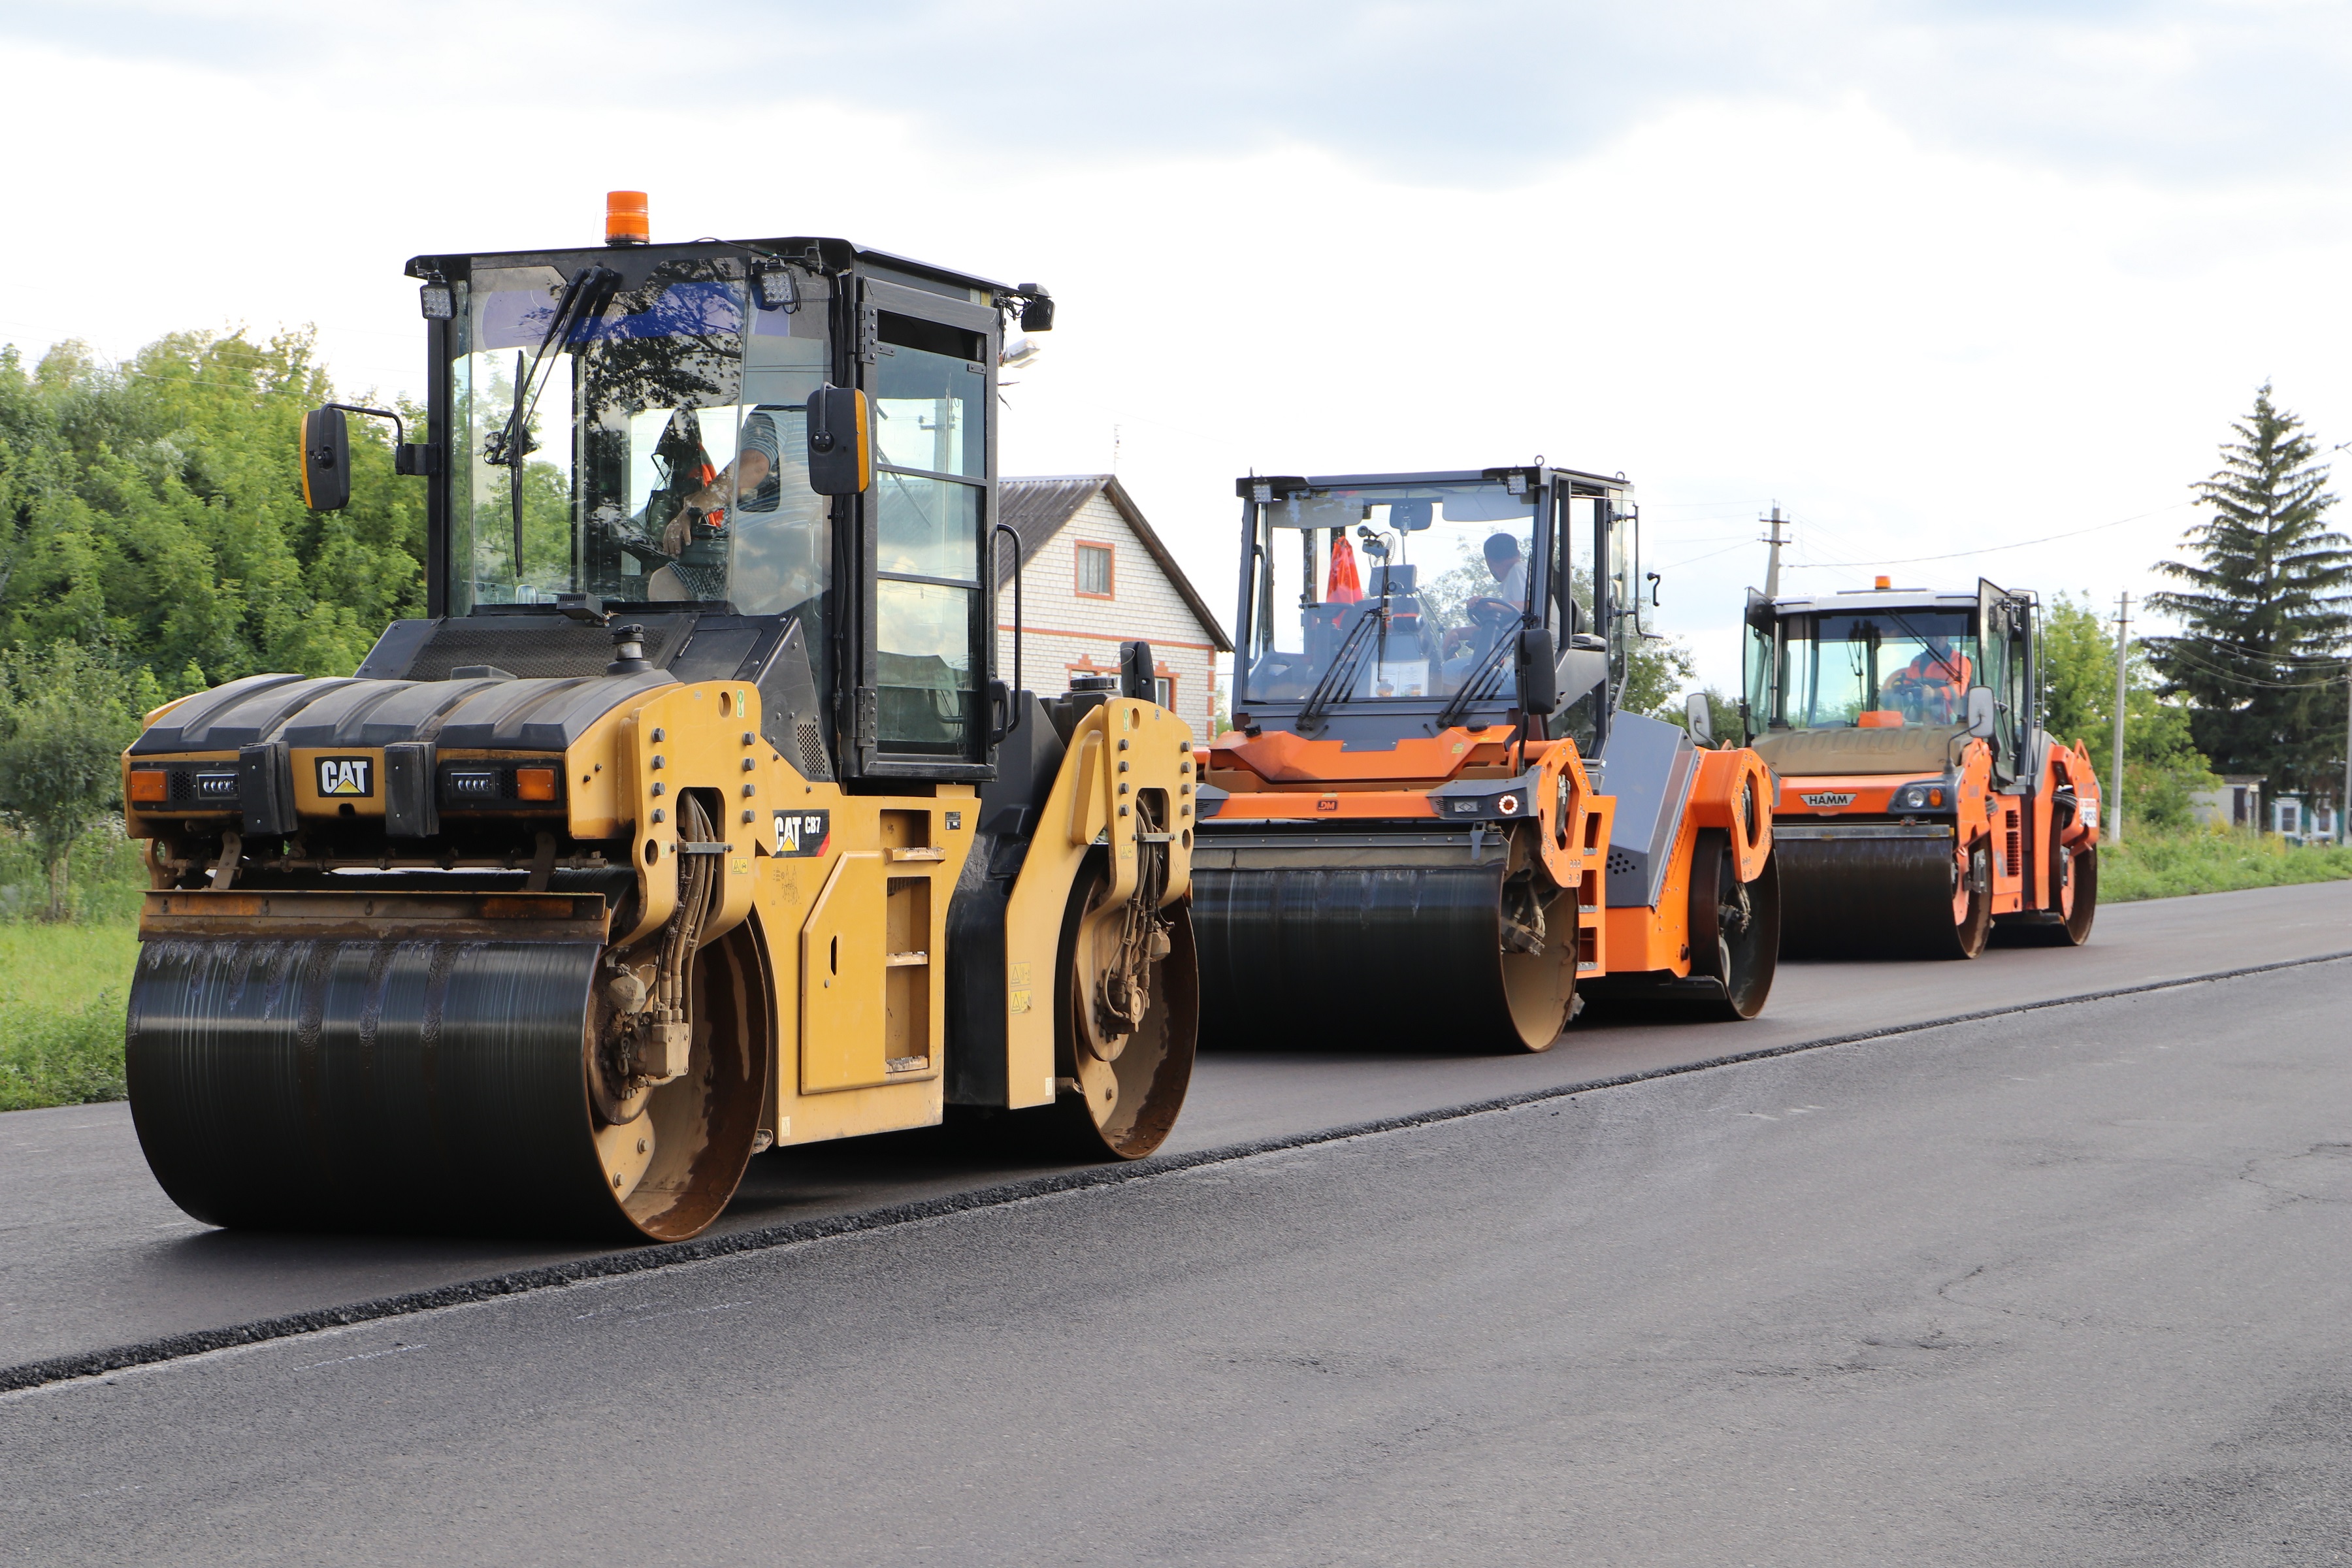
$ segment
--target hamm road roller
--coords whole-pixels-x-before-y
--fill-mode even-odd
[[[1243,534],[1234,727],[1204,752],[1193,882],[1204,1022],[1213,1038],[1245,1044],[1543,1051],[1554,1043],[1584,993],[1734,1018],[1763,1007],[1777,963],[1779,911],[1768,770],[1751,751],[1696,747],[1684,728],[1620,709],[1630,654],[1643,636],[1637,513],[1625,481],[1541,465],[1471,471],[1242,479]]]
[[[127,1027],[129,1092],[141,1144],[164,1190],[194,1216],[229,1227],[483,1231],[677,1240],[710,1225],[761,1149],[940,1123],[946,1106],[995,1108],[1082,1156],[1139,1158],[1167,1136],[1185,1093],[1195,1044],[1197,991],[1188,907],[1194,760],[1189,729],[1150,700],[1149,649],[1129,644],[1125,673],[1044,702],[992,677],[996,368],[1007,316],[1050,327],[1050,297],[822,237],[653,246],[624,214],[605,247],[416,258],[432,375],[423,441],[398,446],[396,467],[429,489],[429,616],[389,626],[352,679],[257,675],[160,709],[123,758],[130,832],[148,841],[152,873]],[[305,500],[328,510],[349,499],[348,411],[327,407],[303,426]]]
[[[2038,703],[2039,608],[2036,597],[1980,582],[1975,594],[1893,589],[1885,576],[1871,590],[1773,599],[1751,590],[1746,619],[1745,704],[1751,742],[1780,779],[1774,809],[1784,897],[1784,945],[1790,955],[1975,958],[1992,936],[2021,944],[2078,945],[2088,938],[2095,911],[2101,792],[2086,748],[2053,740],[2041,726]]]

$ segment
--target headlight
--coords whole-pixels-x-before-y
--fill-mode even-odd
[[[1900,787],[1894,793],[1893,805],[1895,810],[1934,810],[1945,808],[1949,798],[1948,789],[1943,783],[1915,784]]]

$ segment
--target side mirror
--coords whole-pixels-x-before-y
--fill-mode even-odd
[[[1969,734],[1979,739],[1991,739],[1995,733],[1995,700],[1993,692],[1989,688],[1978,687],[1969,689],[1967,695],[1967,722]]]
[[[810,487],[815,493],[830,496],[863,493],[870,485],[872,474],[871,429],[866,394],[858,389],[824,385],[810,395],[807,405],[807,461]]]
[[[326,407],[307,412],[302,418],[300,479],[305,507],[317,511],[341,510],[348,505],[352,489],[347,421],[341,408]]]
[[[1526,713],[1549,717],[1559,708],[1559,694],[1552,637],[1549,629],[1539,626],[1526,628],[1519,633],[1517,652],[1517,678],[1520,706]]]
[[[1716,738],[1713,731],[1711,705],[1705,692],[1694,692],[1685,697],[1685,711],[1689,732],[1696,746],[1713,747]]]
[[[1157,691],[1154,660],[1150,643],[1143,641],[1132,641],[1120,644],[1120,690],[1123,697],[1147,701],[1157,701]]]
[[[1055,302],[1050,295],[1036,284],[1021,284],[1016,292],[1026,297],[1019,313],[1019,323],[1024,331],[1035,332],[1051,331],[1054,325]]]

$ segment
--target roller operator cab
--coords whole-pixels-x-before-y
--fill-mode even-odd
[[[1125,676],[1043,701],[994,679],[995,374],[1008,319],[1050,326],[1048,296],[824,238],[643,245],[642,207],[606,247],[416,258],[432,374],[425,427],[396,464],[429,489],[429,616],[391,626],[352,679],[255,676],[159,710],[124,759],[131,832],[150,841],[152,874],[128,1027],[130,1097],[142,1145],[165,1190],[197,1217],[226,1226],[693,1236],[720,1213],[758,1149],[938,1123],[950,1105],[1029,1113],[1007,1122],[1096,1156],[1139,1157],[1167,1135],[1188,1082],[1197,1008],[1188,906],[1194,760],[1188,728],[1150,700],[1149,649],[1129,644]],[[349,495],[350,408],[306,418],[302,469],[309,504],[332,510]]]
[[[1698,746],[1683,728],[1619,708],[1645,599],[1632,491],[1623,480],[1538,465],[1473,471],[1244,479],[1234,729],[1205,750],[1193,910],[1201,943],[1203,1015],[1213,1037],[1284,1047],[1547,1049],[1585,994],[1617,994],[1745,1017],[1762,1008],[1779,949],[1768,774],[1751,752]]]
[[[1791,954],[1975,957],[1994,935],[2014,942],[2074,945],[2087,939],[2095,911],[2101,790],[2085,747],[2047,735],[2039,718],[2040,618],[2036,597],[1980,582],[1975,594],[1895,590],[1882,577],[1874,589],[1821,596],[1769,598],[1751,591],[1747,616],[1744,705],[1753,745],[1776,773],[1775,835],[1781,852],[1786,950]]]

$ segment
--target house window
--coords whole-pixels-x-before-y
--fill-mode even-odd
[[[1078,543],[1076,548],[1076,592],[1079,596],[1108,599],[1114,596],[1113,548],[1106,544]]]
[[[1174,707],[1173,690],[1174,683],[1171,678],[1163,676],[1155,678],[1154,685],[1155,692],[1154,701],[1160,707],[1172,711]]]

